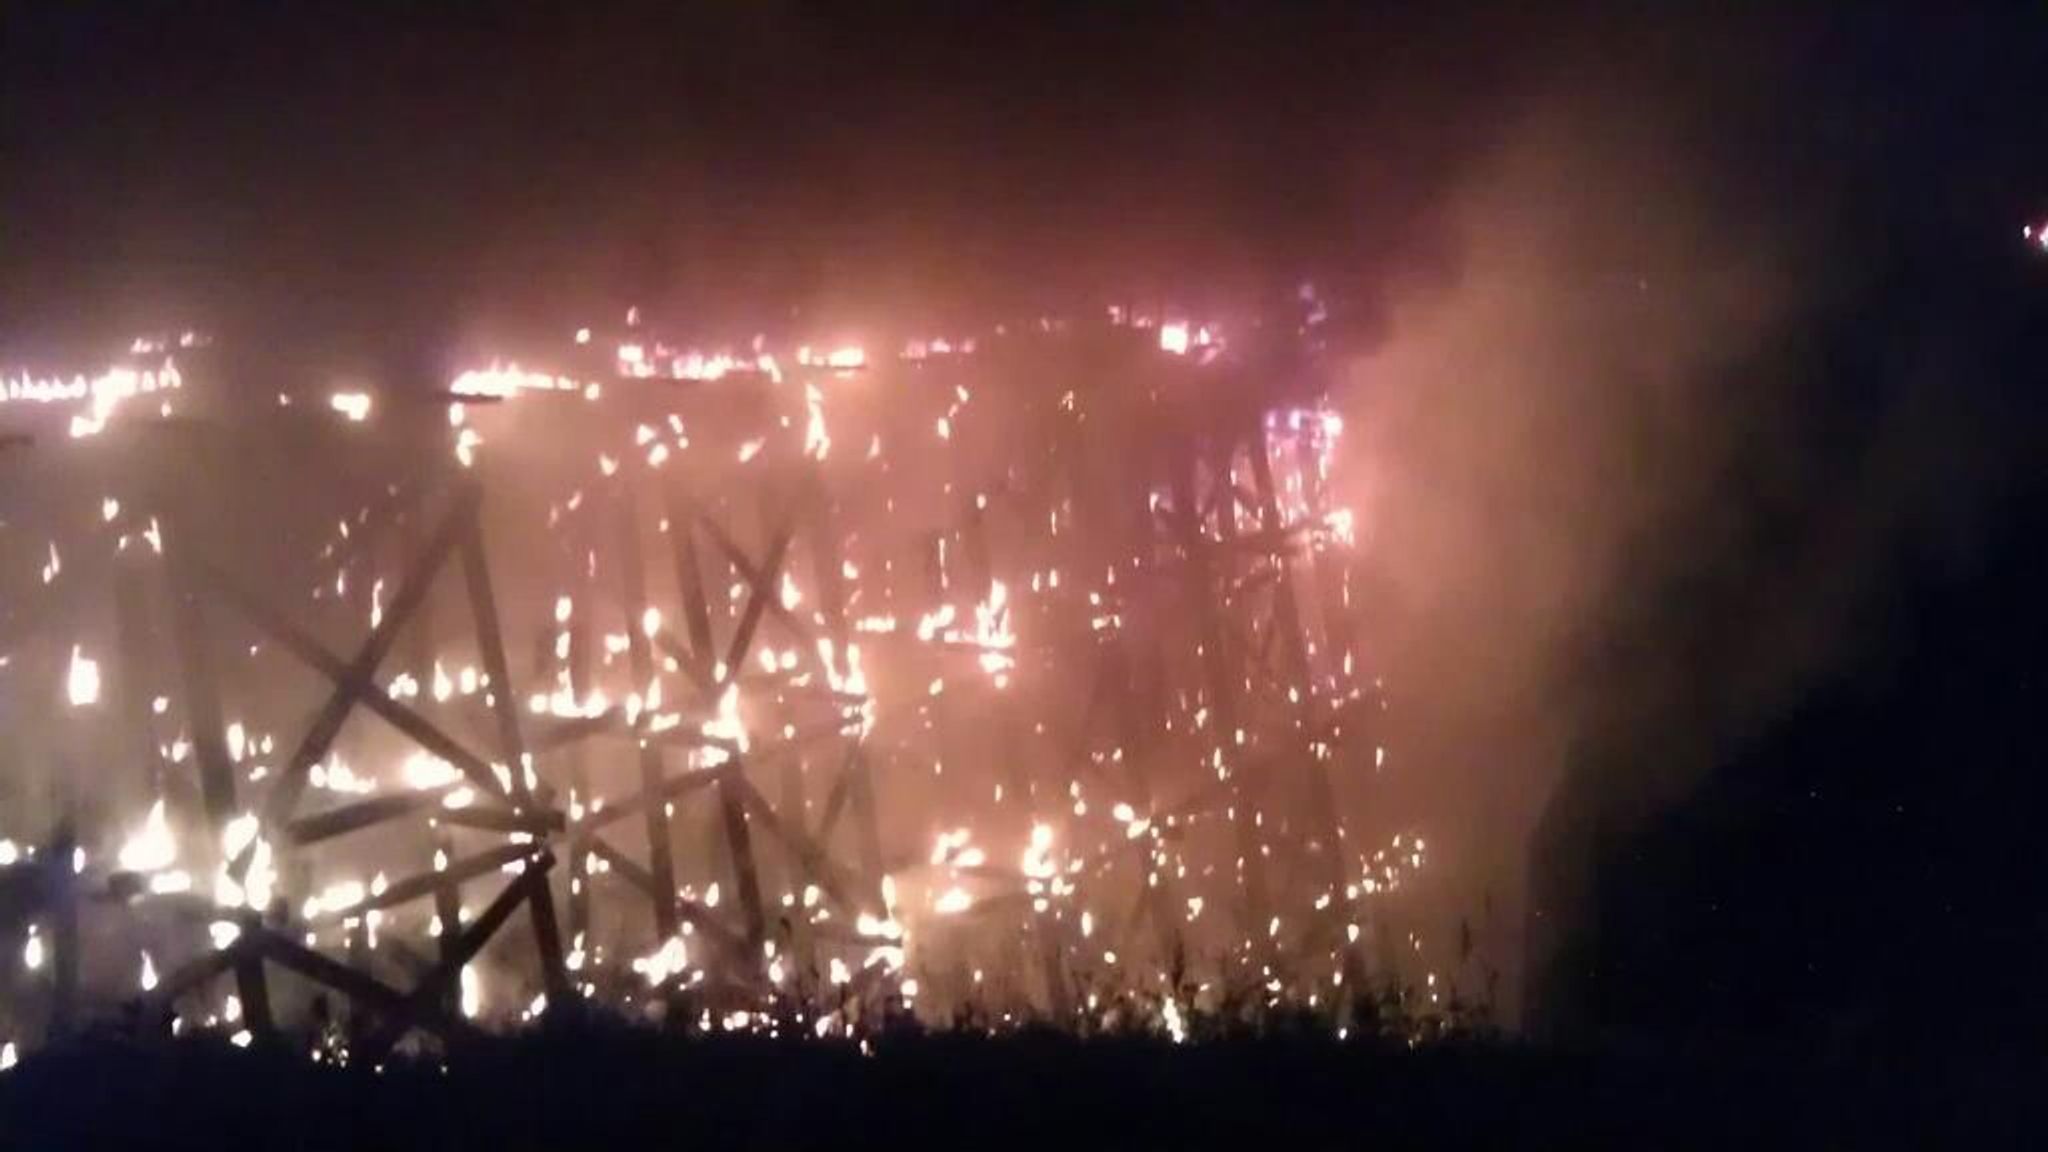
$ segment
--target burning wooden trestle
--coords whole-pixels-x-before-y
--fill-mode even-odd
[[[1118,325],[997,337],[974,351],[923,341],[884,361],[853,353],[685,357],[633,333],[598,362],[584,333],[562,376],[494,366],[439,384],[394,379],[377,391],[278,391],[272,375],[203,349],[103,390],[13,388],[0,414],[68,412],[70,428],[9,449],[0,681],[6,750],[0,854],[0,1037],[61,1030],[124,1001],[143,1028],[218,1027],[255,1042],[346,1004],[351,1053],[376,1059],[414,1031],[452,1040],[490,1020],[600,997],[708,1022],[852,1034],[899,1005],[942,1014],[973,1002],[1068,1023],[1091,1020],[1106,985],[1137,992],[1169,1029],[1195,1000],[1240,985],[1266,1003],[1339,1004],[1395,953],[1373,910],[1423,860],[1420,838],[1365,847],[1383,704],[1351,602],[1361,593],[1351,517],[1329,500],[1336,420],[1307,361],[1249,362],[1185,330]]]

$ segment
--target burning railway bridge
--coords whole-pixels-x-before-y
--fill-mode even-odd
[[[1187,1011],[1231,996],[1338,1011],[1405,952],[1374,911],[1423,859],[1423,840],[1350,826],[1385,758],[1351,515],[1328,496],[1338,421],[1304,330],[1263,352],[1227,347],[1207,330],[1113,315],[1107,321],[905,343],[897,353],[751,349],[709,356],[668,348],[636,323],[610,341],[580,331],[552,374],[493,363],[442,381],[390,380],[374,391],[286,385],[198,340],[136,343],[130,364],[88,380],[7,380],[0,723],[0,1040],[31,1040],[123,1007],[143,1029],[219,1028],[244,1043],[341,1016],[355,1058],[592,998],[678,1015],[704,1026],[855,1035],[892,1010],[942,1017],[965,1004],[1077,1026],[1133,1006],[1178,1035]]]

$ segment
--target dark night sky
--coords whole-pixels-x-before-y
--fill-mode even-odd
[[[210,310],[234,314],[291,300],[328,318],[382,308],[398,293],[440,315],[652,300],[739,313],[876,290],[940,310],[972,302],[1026,307],[1089,290],[1149,291],[1196,280],[1283,280],[1336,259],[1429,260],[1428,201],[1497,131],[1526,45],[1514,24],[1419,19],[1402,9],[1110,6],[1065,9],[897,4],[855,19],[835,5],[749,4],[702,15],[654,4],[605,11],[521,4],[463,16],[403,12],[403,5],[9,5],[5,109],[8,339],[44,332],[86,303],[95,311]]]
[[[929,309],[1046,305],[1084,294],[1288,282],[1307,271],[1368,286],[1398,271],[1456,269],[1435,215],[1442,196],[1562,74],[1628,105],[1687,106],[1685,125],[1734,192],[1772,201],[1811,173],[1867,190],[1906,154],[1934,158],[1979,143],[1936,138],[1957,129],[1992,134],[1999,64],[2020,64],[2006,30],[1872,15],[1850,23],[1791,13],[1761,23],[1568,8],[1542,17],[1400,5],[939,5],[757,5],[493,6],[415,13],[409,5],[9,4],[5,19],[3,327],[10,348],[102,315],[130,322],[178,311],[217,327],[281,308],[316,326],[424,315],[446,327],[505,312],[528,318],[629,300],[753,320],[763,309],[877,294]],[[1946,91],[1960,74],[1974,77],[1979,93]]]

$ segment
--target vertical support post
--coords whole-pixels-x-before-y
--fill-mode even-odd
[[[730,857],[745,922],[745,945],[748,951],[746,963],[750,968],[761,963],[761,945],[765,935],[765,913],[748,817],[737,789],[732,783],[721,781],[717,786],[723,833]],[[737,775],[745,772],[743,759],[735,755],[729,770]]]
[[[699,550],[697,521],[700,511],[685,497],[670,489],[668,504],[670,519],[670,542],[679,585],[686,628],[689,636],[689,652],[695,671],[693,678],[707,693],[714,692],[719,658],[712,626],[711,612]],[[707,874],[716,877],[721,871],[716,847],[723,839],[721,819],[717,814],[706,812],[701,841],[707,850]]]
[[[459,889],[456,884],[443,881],[434,890],[433,899],[439,932],[438,939],[440,957],[443,964],[454,963],[451,959],[459,951],[462,932]],[[436,831],[435,842],[437,870],[441,862],[453,858],[455,849],[450,836],[444,831]],[[459,1011],[459,983],[452,983],[444,992],[443,1010],[451,1013]]]
[[[1028,809],[1032,800],[1032,783],[1025,767],[1025,746],[1027,742],[1016,714],[1014,693],[1000,696],[993,711],[998,733],[998,764],[1003,778],[1005,807],[1015,810]],[[970,586],[981,603],[988,603],[993,595],[995,580],[993,556],[989,543],[984,511],[969,499],[961,533]]]
[[[575,555],[576,562],[572,585],[575,591],[569,628],[569,685],[578,702],[589,700],[592,689],[592,643],[593,581],[586,559],[588,542],[579,539]],[[584,938],[591,930],[591,897],[588,848],[576,848],[572,842],[569,846],[569,930],[572,941]],[[588,804],[591,797],[585,741],[575,741],[567,751],[569,779],[578,804]]]
[[[1057,1027],[1071,1026],[1075,1013],[1072,991],[1067,979],[1063,961],[1065,953],[1063,935],[1059,921],[1047,916],[1035,916],[1029,925],[1037,944],[1039,964],[1047,993],[1049,1012]]]
[[[1263,423],[1255,423],[1247,445],[1253,470],[1262,529],[1266,536],[1277,541],[1272,558],[1278,572],[1274,585],[1274,626],[1279,629],[1282,648],[1286,661],[1286,674],[1291,684],[1310,686],[1310,676],[1298,600],[1294,584],[1291,550],[1279,537],[1285,526],[1280,512],[1269,452],[1269,445]]]
[[[467,501],[468,523],[462,533],[461,546],[466,583],[485,672],[489,678],[491,699],[498,726],[501,752],[507,759],[514,805],[522,808],[535,802],[527,777],[529,760],[520,730],[516,692],[510,676],[483,534],[480,499]],[[531,887],[529,899],[531,922],[549,1003],[560,1003],[571,993],[551,888],[544,876]]]
[[[813,592],[822,605],[825,573],[815,552],[820,543],[819,518],[824,514],[825,490],[816,480],[815,462],[810,462],[796,481],[798,496],[792,507],[792,514],[804,517],[801,531],[812,556],[812,572],[819,583]],[[801,831],[809,828],[804,814],[806,798],[805,775],[808,768],[808,752],[799,748],[795,753],[781,757],[777,766],[778,806],[791,826]],[[785,887],[790,892],[800,894],[807,865],[794,839],[785,838],[782,866]],[[767,509],[765,500],[761,508],[763,534],[773,538],[774,526],[767,522]],[[840,655],[835,646],[831,671],[835,676]],[[818,653],[805,653],[804,658],[818,657]]]
[[[1137,794],[1148,807],[1156,800],[1149,770],[1154,742],[1132,686],[1133,669],[1124,649],[1124,639],[1118,636],[1105,648],[1101,662],[1099,691],[1111,701],[1111,709],[1118,721],[1118,739],[1125,770]],[[1143,890],[1143,907],[1151,920],[1163,970],[1172,972],[1183,959],[1172,877],[1163,873],[1156,885],[1147,881]],[[1148,860],[1148,869],[1157,862]]]
[[[148,604],[148,590],[138,557],[120,553],[114,560],[113,582],[119,657],[114,705],[118,713],[124,757],[133,757],[133,764],[144,771],[144,786],[150,794],[160,791],[161,757],[152,721],[153,697],[157,669]]]
[[[696,513],[686,500],[671,495],[668,505],[671,549],[680,587],[684,619],[689,641],[689,652],[697,668],[696,680],[700,683],[711,683],[716,658],[709,605],[697,546]]]
[[[173,638],[177,652],[189,735],[199,771],[203,799],[214,848],[218,850],[226,826],[236,815],[236,785],[225,734],[225,725],[196,570],[189,556],[184,530],[189,521],[179,519],[165,543],[171,576]],[[246,953],[234,965],[237,992],[249,1030],[260,1040],[269,1041],[275,1033],[262,958]]]
[[[76,1023],[81,962],[77,880],[72,864],[77,842],[74,820],[67,797],[56,834],[49,848],[49,858],[43,862],[47,904],[50,910],[54,966],[49,1032],[52,1037],[68,1036]]]
[[[1313,551],[1313,567],[1328,659],[1333,667],[1347,670],[1355,656],[1355,628],[1350,607],[1346,567],[1328,548]],[[1305,486],[1304,497],[1312,513],[1320,517],[1326,514],[1327,499],[1320,470],[1321,462],[1311,438],[1304,436],[1296,442],[1296,466]]]
[[[1178,544],[1183,554],[1184,595],[1198,626],[1197,635],[1206,682],[1213,748],[1228,749],[1237,726],[1238,685],[1226,646],[1226,636],[1216,600],[1218,592],[1210,543],[1202,530],[1197,489],[1197,461],[1191,433],[1184,433],[1172,450],[1170,483],[1173,501],[1173,523]],[[1233,823],[1241,865],[1247,939],[1262,951],[1268,919],[1267,885],[1263,843],[1256,820],[1262,798],[1254,772],[1242,763],[1230,763],[1226,751],[1230,790],[1237,811]]]
[[[645,739],[645,710],[634,724],[641,790],[648,800],[643,809],[644,832],[648,847],[649,869],[657,890],[652,902],[656,937],[665,941],[679,930],[672,840],[667,803],[660,799],[663,770],[661,750]],[[629,656],[634,692],[645,695],[657,676],[650,641],[642,625],[647,603],[644,566],[638,527],[635,494],[631,486],[622,482],[614,488],[614,503],[619,509],[618,531],[621,593],[626,607]]]
[[[877,912],[882,911],[880,886],[885,874],[885,866],[881,850],[877,806],[873,783],[873,765],[869,751],[864,744],[855,753],[857,759],[853,767],[855,774],[850,783],[850,796],[856,839],[855,848],[863,872],[873,887],[870,891],[877,900]]]
[[[1314,697],[1313,688],[1294,583],[1290,548],[1280,536],[1284,528],[1270,460],[1270,446],[1263,421],[1256,421],[1249,442],[1262,527],[1268,537],[1277,540],[1273,560],[1278,570],[1274,590],[1274,627],[1280,629],[1289,682],[1303,687],[1301,702],[1295,707],[1293,741],[1304,760],[1311,792],[1312,817],[1323,865],[1318,876],[1330,897],[1333,921],[1343,887],[1343,834],[1334,787],[1325,764],[1313,754],[1305,734],[1306,713]],[[1347,944],[1342,946],[1344,973],[1348,983],[1364,977],[1356,951]]]
[[[406,661],[408,669],[418,684],[431,687],[436,650],[433,611],[433,593],[430,585],[422,594],[410,621]],[[401,561],[394,569],[401,573],[409,570],[408,559],[422,554],[427,546],[428,536],[424,519],[427,514],[427,503],[416,488],[398,503],[398,514],[403,517],[399,537],[402,542]]]
[[[575,993],[567,975],[562,941],[553,903],[552,889],[545,874],[536,878],[529,895],[530,915],[543,970],[543,982],[550,1006],[566,1005]]]
[[[848,670],[848,651],[853,639],[847,616],[843,547],[829,491],[824,484],[821,464],[814,464],[808,480],[812,486],[808,539],[818,591],[823,627],[832,644],[835,676],[844,676]],[[848,783],[856,851],[866,884],[874,886],[865,897],[879,901],[879,886],[883,870],[872,782],[872,766],[865,745],[857,745],[851,752],[843,770],[853,774]]]
[[[728,770],[731,775],[716,786],[722,826],[745,918],[747,962],[750,967],[761,964],[761,945],[765,935],[765,912],[757,862],[741,788],[745,786],[745,765],[743,757],[734,755]],[[776,588],[796,526],[793,520],[769,532],[769,551],[756,570],[741,618],[727,647],[727,683],[736,681],[754,643],[756,631]],[[766,513],[764,493],[763,524],[771,523]],[[800,508],[791,508],[792,517],[800,513]]]

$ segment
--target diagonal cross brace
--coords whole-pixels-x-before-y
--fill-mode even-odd
[[[451,763],[476,786],[495,798],[506,799],[506,794],[489,765],[416,711],[389,696],[381,687],[372,682],[363,688],[359,702],[430,752]],[[292,621],[224,573],[208,569],[216,589],[223,598],[292,655],[339,686],[348,675],[348,666]]]
[[[400,628],[423,602],[434,578],[457,543],[473,529],[480,496],[476,488],[464,488],[400,587],[391,607],[342,674],[334,690],[283,769],[265,804],[268,825],[277,826],[288,818],[304,788],[311,766],[326,755],[350,712],[374,684],[376,672],[392,648]]]

